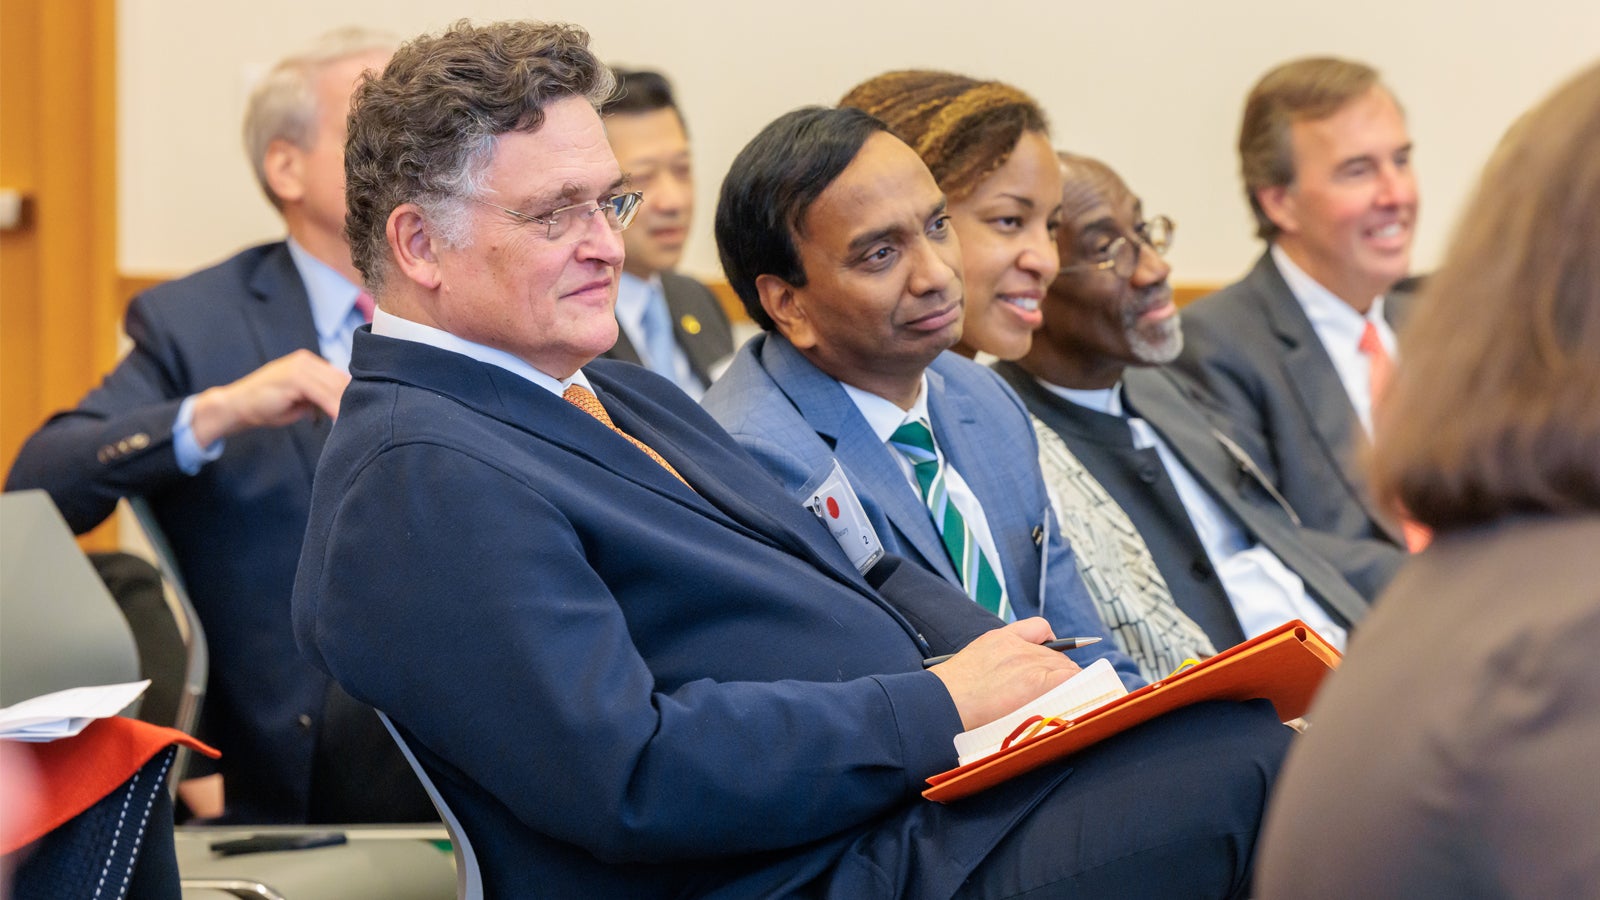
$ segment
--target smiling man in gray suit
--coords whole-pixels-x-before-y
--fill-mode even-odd
[[[1411,165],[1412,144],[1402,109],[1371,67],[1337,58],[1310,58],[1283,64],[1263,76],[1246,103],[1238,144],[1246,192],[1267,250],[1247,277],[1184,311],[1185,347],[1176,364],[1203,383],[1222,411],[1237,425],[1245,446],[1308,526],[1357,539],[1375,538],[1415,547],[1419,535],[1407,534],[1395,511],[1382,509],[1372,499],[1357,460],[1372,431],[1371,406],[1396,353],[1394,330],[1404,311],[1405,296],[1390,290],[1407,275],[1418,208],[1417,184]]]
[[[837,161],[797,158],[783,149],[734,171],[723,186],[715,227],[724,270],[763,333],[746,344],[704,398],[704,407],[802,503],[808,504],[838,467],[861,502],[868,521],[887,552],[912,559],[965,589],[975,601],[1006,619],[1042,614],[1060,636],[1107,635],[1052,516],[1037,460],[1037,445],[1022,404],[993,372],[946,351],[961,337],[964,301],[960,251],[941,192],[915,151],[884,130],[871,135],[853,156],[832,183],[813,183]],[[1130,684],[1142,684],[1133,661],[1107,641],[1077,653],[1081,665],[1106,656]]]

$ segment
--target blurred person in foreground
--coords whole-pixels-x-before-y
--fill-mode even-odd
[[[1600,216],[1600,65],[1572,79],[1512,127],[1490,163],[1441,269],[1429,280],[1404,340],[1405,362],[1379,414],[1379,436],[1371,466],[1375,489],[1435,531],[1434,543],[1405,568],[1379,601],[1309,715],[1315,724],[1290,759],[1269,813],[1258,894],[1262,898],[1593,897],[1600,882],[1600,784],[1593,758],[1600,741],[1600,585],[1594,556],[1600,548]]]

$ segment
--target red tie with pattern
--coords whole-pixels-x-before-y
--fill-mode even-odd
[[[1367,321],[1358,348],[1369,359],[1369,388],[1373,421],[1376,422],[1378,408],[1394,374],[1394,364],[1379,336],[1376,327],[1371,321]],[[1431,540],[1431,533],[1429,529],[1402,514],[1401,522],[1407,548],[1414,553],[1423,550]]]
[[[687,486],[687,481],[678,473],[676,469],[653,449],[615,425],[612,419],[593,393],[580,385],[572,384],[567,387],[562,395],[565,400],[592,416],[634,445]]]

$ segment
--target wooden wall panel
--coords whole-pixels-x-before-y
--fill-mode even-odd
[[[0,325],[4,354],[0,359],[0,466],[8,471],[19,445],[52,411],[74,404],[115,360],[117,338],[116,249],[115,0],[0,0],[0,142],[0,187],[21,191],[29,198],[29,212],[19,228],[0,232]],[[85,542],[92,547],[111,547],[116,536],[105,528]]]

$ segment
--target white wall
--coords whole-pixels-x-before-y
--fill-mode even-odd
[[[602,59],[661,69],[674,79],[691,128],[697,162],[699,215],[683,268],[708,277],[719,271],[709,225],[721,177],[736,151],[766,122],[796,105],[833,102],[851,85],[890,68],[939,68],[1009,81],[1035,95],[1052,118],[1057,146],[1102,157],[1120,170],[1151,211],[1167,211],[1181,226],[1173,257],[1178,282],[1227,281],[1241,274],[1259,251],[1238,183],[1233,145],[1244,94],[1259,75],[1276,62],[1317,52],[1348,56],[1377,65],[1409,111],[1424,208],[1414,263],[1419,272],[1436,264],[1456,213],[1498,137],[1517,114],[1600,53],[1600,4],[1592,0],[1337,0],[1145,0],[1138,2],[928,0],[920,3],[857,0],[634,2],[467,0],[449,5],[421,0],[277,0],[246,5],[203,0],[120,0],[119,14],[119,264],[126,273],[181,273],[282,233],[277,219],[254,185],[239,145],[239,123],[248,86],[267,66],[330,27],[358,22],[409,37],[465,16],[480,20],[530,16],[581,23],[591,31]]]

